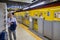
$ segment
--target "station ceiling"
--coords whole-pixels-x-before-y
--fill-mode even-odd
[[[32,1],[34,0],[8,0],[10,1],[14,1],[21,2],[32,3],[34,3]]]
[[[53,1],[57,1],[55,0],[0,0],[0,2],[6,2],[7,4],[8,9],[9,7],[13,8],[16,7],[21,8],[25,8],[32,5],[36,4],[43,1],[49,2]]]

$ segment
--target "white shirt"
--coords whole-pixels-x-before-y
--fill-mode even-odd
[[[10,21],[10,18],[7,19],[7,24],[9,28],[10,26],[11,21],[12,22],[16,22],[17,24],[16,18],[12,17]]]

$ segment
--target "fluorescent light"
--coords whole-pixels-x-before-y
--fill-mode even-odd
[[[44,1],[42,2],[41,2],[32,6],[29,7],[31,8],[35,7],[41,5],[42,5],[46,2]]]
[[[22,10],[25,10],[29,8],[30,7],[27,7]]]
[[[37,6],[42,5],[46,2],[44,1],[42,2],[41,2],[32,6],[24,8],[23,10],[25,10],[29,8],[32,8]]]

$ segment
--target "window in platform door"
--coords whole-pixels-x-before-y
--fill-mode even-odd
[[[26,19],[30,20],[29,19],[29,11],[26,11],[25,14]]]
[[[47,16],[50,16],[50,12],[47,12]]]
[[[60,12],[55,12],[55,18],[60,18]]]
[[[28,17],[29,16],[29,12],[27,10],[25,16]]]

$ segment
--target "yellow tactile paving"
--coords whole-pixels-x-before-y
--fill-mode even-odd
[[[37,39],[32,36],[25,30],[19,25],[17,25],[16,33],[17,39],[18,40],[35,40]]]
[[[37,39],[35,40],[44,40],[33,33],[29,30],[28,29],[27,27],[22,24],[19,24],[19,26],[23,28],[25,30],[30,34],[32,35],[30,36],[34,36],[33,37]]]

